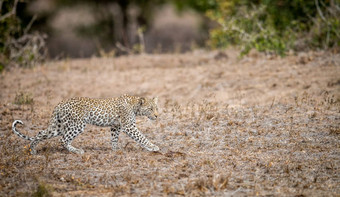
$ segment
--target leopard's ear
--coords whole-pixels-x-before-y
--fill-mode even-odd
[[[146,102],[146,99],[142,97],[140,98],[139,99],[139,104],[142,105]]]
[[[158,102],[158,97],[154,97],[153,100],[156,105]]]

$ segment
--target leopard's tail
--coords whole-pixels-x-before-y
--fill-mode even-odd
[[[14,133],[20,137],[30,141],[34,140],[34,138],[30,137],[27,136],[23,134],[16,129],[16,125],[19,124],[23,125],[23,122],[20,120],[15,120],[12,125],[12,129]]]

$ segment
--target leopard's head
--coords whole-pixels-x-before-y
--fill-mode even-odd
[[[157,106],[158,98],[156,97],[151,99],[147,98],[139,98],[139,104],[140,106],[139,111],[139,115],[142,116],[146,116],[151,120],[156,120],[158,116],[158,108]]]

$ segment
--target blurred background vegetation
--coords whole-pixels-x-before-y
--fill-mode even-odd
[[[303,50],[338,48],[340,43],[340,9],[338,0],[257,0],[253,1],[245,0],[217,0],[218,6],[214,9],[208,10],[207,14],[212,20],[216,21],[221,25],[217,28],[212,30],[210,36],[210,44],[214,47],[224,47],[231,44],[241,46],[242,54],[246,54],[253,48],[261,52],[274,53],[284,56],[290,50],[300,51]]]
[[[104,56],[112,56],[135,53],[183,52],[201,47],[215,48],[225,48],[232,45],[240,49],[242,55],[247,54],[252,48],[262,52],[284,56],[290,51],[325,50],[331,49],[338,52],[340,41],[340,5],[339,0],[199,0],[58,0],[0,0],[0,70],[11,65],[17,65],[29,67],[45,59],[48,54],[50,58],[67,57],[87,57],[95,55]]]

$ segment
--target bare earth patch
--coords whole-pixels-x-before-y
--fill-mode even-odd
[[[119,196],[123,195],[152,196],[172,195],[213,196],[276,195],[335,196],[340,194],[340,55],[327,52],[302,53],[284,58],[268,57],[254,53],[240,60],[237,57],[237,52],[231,50],[222,53],[201,51],[177,55],[145,55],[114,58],[96,58],[50,62],[32,69],[15,69],[1,73],[0,81],[0,196],[20,196],[46,194],[54,196]],[[159,119],[153,122],[143,118],[139,119],[137,124],[140,130],[153,142],[161,148],[160,152],[153,153],[145,151],[123,133],[120,136],[120,150],[115,151],[111,150],[109,129],[90,126],[73,142],[74,146],[86,150],[84,155],[72,154],[61,148],[58,137],[37,145],[37,155],[32,156],[28,154],[28,141],[21,139],[11,131],[11,124],[14,119],[20,119],[25,123],[20,129],[30,136],[34,136],[39,130],[46,128],[55,105],[63,99],[79,96],[94,97],[114,97],[125,93],[150,97],[158,95],[161,111]]]

